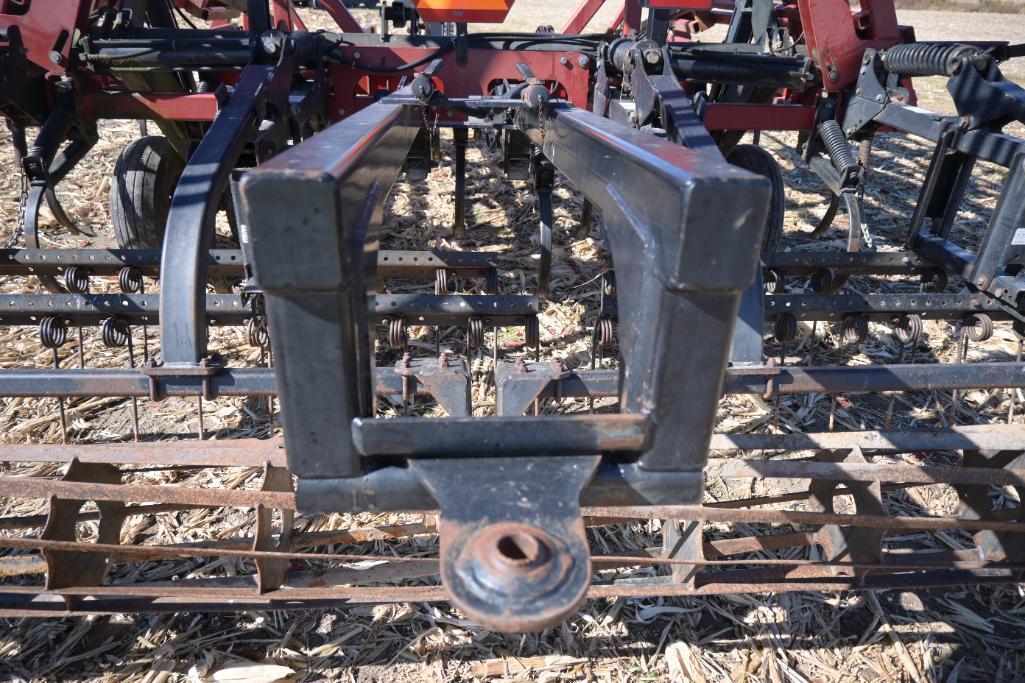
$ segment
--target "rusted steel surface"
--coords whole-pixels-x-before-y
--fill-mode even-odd
[[[0,495],[21,498],[48,498],[53,495],[83,500],[164,503],[202,506],[254,507],[258,505],[286,509],[295,509],[294,494],[268,491],[253,491],[230,489],[206,489],[160,485],[131,485],[62,481],[32,477],[0,477]]]
[[[710,451],[753,450],[827,450],[858,447],[864,451],[879,452],[916,452],[945,450],[978,449],[1012,450],[1025,446],[1025,425],[1015,424],[954,426],[949,429],[869,431],[781,434],[714,434],[710,446]]]
[[[358,604],[442,602],[446,599],[442,589],[434,586],[406,586],[381,589],[358,588],[281,591],[282,597],[276,599],[247,597],[226,601],[222,598],[193,596],[146,598],[131,596],[119,599],[86,597],[73,608],[66,608],[60,596],[22,591],[0,601],[0,617],[57,617],[147,612],[152,613],[198,611],[207,612],[231,612],[271,608],[282,611],[341,608]],[[1009,583],[1006,577],[977,576],[960,573],[945,573],[936,577],[925,574],[886,576],[859,583],[846,576],[789,582],[776,579],[764,580],[748,575],[741,580],[725,580],[697,585],[664,583],[633,585],[621,583],[592,585],[588,591],[587,599],[671,597],[696,597],[745,593],[762,594],[801,591],[846,591],[957,587],[967,585],[997,585]]]
[[[706,477],[823,479],[833,481],[884,481],[898,483],[931,484],[939,483],[1005,486],[1025,486],[1025,470],[994,469],[971,467],[948,467],[920,465],[873,464],[869,463],[829,463],[806,461],[769,460],[711,460],[705,470]]]
[[[284,468],[286,462],[282,439],[246,439],[215,441],[165,441],[136,443],[54,444],[0,444],[0,461],[19,462],[69,462],[76,459],[81,462],[140,465],[170,463],[178,466],[201,467],[259,467],[267,463]]]
[[[626,519],[675,519],[714,522],[756,524],[841,525],[888,530],[912,530],[916,531],[961,529],[969,531],[984,530],[1018,533],[1025,533],[1025,523],[963,519],[956,517],[922,517],[826,513],[799,511],[734,509],[714,508],[703,506],[653,506],[649,507],[626,507],[612,508],[592,507],[583,509],[583,514]]]

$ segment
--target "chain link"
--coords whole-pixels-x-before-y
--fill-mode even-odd
[[[20,192],[19,205],[15,228],[7,243],[7,248],[13,248],[19,243],[24,233],[25,214],[29,191],[29,184],[23,168],[20,173]]]

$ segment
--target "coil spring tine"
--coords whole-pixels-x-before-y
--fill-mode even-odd
[[[779,362],[781,366],[785,365],[788,344],[792,342],[796,339],[798,331],[798,323],[795,317],[790,314],[784,314],[777,317],[774,326],[773,334],[775,339],[780,345],[780,353]],[[782,397],[776,396],[774,402],[773,429],[776,434],[779,430],[780,413]]]
[[[894,335],[899,342],[896,365],[902,364],[909,344],[911,345],[911,356],[910,363],[914,365],[917,344],[924,330],[924,324],[920,315],[916,314],[900,316],[893,321]],[[884,425],[884,429],[889,429],[891,425],[895,403],[895,395],[891,393],[888,404]]]
[[[991,317],[984,313],[976,313],[968,317],[961,323],[957,359],[958,364],[967,362],[968,342],[985,342],[993,336],[994,330],[994,325]],[[960,410],[960,392],[954,389],[951,393],[951,417],[952,423],[956,425]]]
[[[123,318],[112,317],[103,321],[101,328],[101,338],[105,346],[112,348],[118,348],[127,347],[130,367],[135,369],[134,347],[130,324]],[[131,409],[133,429],[133,437],[136,442],[140,441],[140,433],[138,417],[138,401],[137,397],[131,397]]]
[[[84,267],[78,266],[71,266],[65,272],[65,286],[69,292],[77,294],[87,294],[90,288],[90,271]],[[83,337],[83,331],[80,323],[76,323],[78,340],[78,352],[80,367],[84,369],[85,365]]]
[[[469,357],[472,350],[480,348],[484,342],[484,327],[482,318],[474,316],[467,320],[466,338],[467,348],[467,356]]]
[[[493,325],[493,352],[492,356],[493,364],[493,371],[497,370],[499,357],[499,329],[497,323]]]
[[[65,321],[61,318],[54,316],[49,316],[42,319],[39,324],[39,333],[42,346],[52,349],[54,369],[60,369],[60,360],[59,349],[67,340],[67,329]],[[62,441],[67,444],[68,438],[64,397],[58,397],[58,403]]]
[[[119,287],[123,293],[130,294],[135,293],[144,294],[145,285],[141,271],[134,267],[127,266],[120,269],[118,276]],[[148,336],[148,327],[144,322],[142,326],[143,336],[143,357],[144,363],[149,363]]]
[[[76,323],[77,331],[78,348],[77,353],[81,370],[85,368],[84,344],[83,329],[81,323]]]
[[[968,328],[963,322],[958,331],[958,346],[956,356],[956,362],[961,365],[966,358],[967,352]],[[951,422],[955,427],[958,423],[959,409],[959,393],[956,389],[951,391]]]
[[[444,295],[450,293],[450,286],[447,269],[443,268],[439,268],[435,270],[435,295]]]
[[[90,288],[91,272],[86,268],[79,266],[71,266],[65,270],[64,276],[65,284],[68,291],[75,294],[87,294]]]
[[[246,339],[250,345],[258,348],[260,353],[259,364],[271,368],[271,358],[268,326],[261,307],[254,306],[254,316],[246,321]],[[267,397],[268,414],[268,430],[273,429],[273,397]]]
[[[200,441],[206,440],[205,439],[204,410],[203,403],[203,397],[199,396],[197,399],[198,421],[198,437]]]
[[[396,349],[404,349],[407,343],[407,334],[405,322],[402,318],[398,316],[387,318],[388,343],[391,348]]]
[[[764,284],[765,292],[769,294],[786,294],[786,276],[784,272],[778,269],[771,269],[766,272]]]
[[[133,425],[133,437],[136,442],[141,441],[138,410],[138,399],[132,396],[131,403],[131,410]],[[129,326],[128,343],[129,363],[131,368],[135,369],[135,363],[134,344]]]
[[[841,346],[841,354],[840,365],[844,365],[848,362],[847,353],[847,347],[865,342],[869,331],[867,319],[864,315],[852,315],[844,316],[839,333]],[[828,431],[834,431],[836,411],[839,401],[839,395],[833,395],[831,403],[828,424]]]

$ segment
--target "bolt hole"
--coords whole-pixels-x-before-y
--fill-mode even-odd
[[[502,536],[497,543],[497,549],[502,559],[513,564],[528,564],[533,562],[537,559],[540,549],[538,541],[532,536],[526,533],[519,532]]]

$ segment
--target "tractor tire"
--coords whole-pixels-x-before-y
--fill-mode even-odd
[[[782,236],[785,213],[785,189],[781,168],[771,153],[761,147],[751,144],[743,144],[735,147],[728,158],[729,163],[751,172],[769,179],[772,189],[770,207],[762,247],[763,253],[776,251]]]
[[[110,196],[111,216],[118,247],[125,249],[158,249],[162,247],[172,197],[185,165],[184,161],[163,136],[146,136],[132,142],[122,151],[117,160],[111,185]]]

